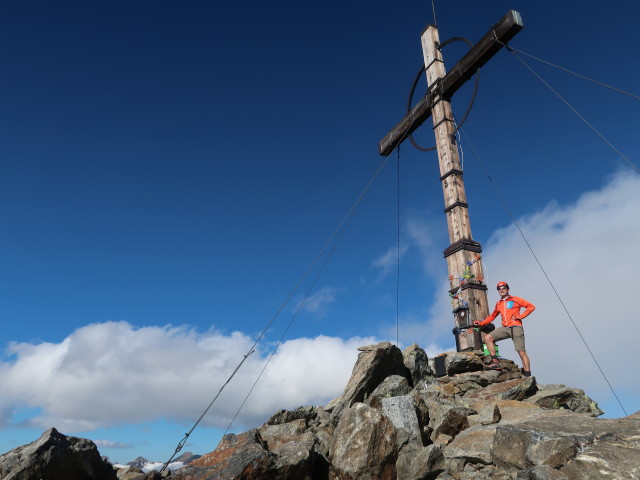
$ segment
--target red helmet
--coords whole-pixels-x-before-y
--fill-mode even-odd
[[[498,289],[503,286],[507,288],[508,289],[509,289],[509,285],[505,282],[500,282],[498,283],[496,288]]]

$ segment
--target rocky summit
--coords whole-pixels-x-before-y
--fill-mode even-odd
[[[89,441],[64,437],[52,429],[35,442],[0,456],[0,480],[110,479],[135,480],[162,478],[177,480],[285,480],[375,480],[477,480],[640,479],[640,412],[620,419],[598,419],[602,413],[597,404],[581,390],[563,385],[539,385],[534,377],[524,377],[513,362],[501,358],[502,371],[484,370],[484,356],[479,352],[450,352],[431,360],[417,344],[401,351],[389,342],[361,348],[350,379],[342,395],[325,406],[307,406],[276,412],[264,425],[241,434],[225,434],[216,449],[174,472],[141,472],[118,470],[106,471],[93,444]],[[50,441],[53,432],[60,436]]]

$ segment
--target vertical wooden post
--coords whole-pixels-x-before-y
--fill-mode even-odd
[[[449,273],[451,295],[458,294],[459,298],[453,300],[453,310],[455,326],[466,325],[475,320],[483,320],[489,314],[486,286],[483,280],[482,262],[480,258],[481,246],[472,239],[466,196],[462,176],[463,174],[456,140],[454,135],[455,127],[450,101],[442,96],[439,91],[446,73],[441,51],[439,49],[439,35],[436,26],[429,25],[421,37],[427,81],[431,92],[436,95],[432,113],[440,170],[450,242],[450,246],[444,251]],[[459,351],[478,350],[482,349],[482,342],[471,332],[464,331],[459,334],[457,346]]]

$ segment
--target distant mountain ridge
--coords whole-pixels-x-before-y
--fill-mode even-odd
[[[155,462],[140,456],[125,464],[128,466],[142,470],[144,472],[148,472],[152,470],[159,470],[164,464],[164,462]],[[175,471],[187,465],[201,457],[202,456],[191,452],[185,452],[175,459],[169,464],[169,468],[171,471]]]

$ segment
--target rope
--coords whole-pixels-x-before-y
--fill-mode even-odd
[[[573,318],[539,259],[533,249],[500,191],[490,175],[485,165],[474,146],[471,142],[464,130],[461,131],[469,144],[483,171],[487,177],[498,196],[505,210],[525,242],[532,255],[563,308],[567,316],[573,325],[598,369],[606,382],[625,415],[628,416],[628,414],[596,358]]]
[[[187,441],[189,437],[220,395],[225,387],[232,379],[249,356],[256,351],[252,348],[248,353],[244,355],[241,361],[227,380],[222,386],[214,398],[189,431],[178,444],[173,454],[165,463],[159,472],[163,472],[176,455],[179,453]]]
[[[226,435],[240,413],[265,371],[271,361],[277,352],[278,349],[283,342],[289,330],[318,281],[341,240],[347,228],[343,228],[340,233],[340,236],[326,257],[320,269],[316,275],[311,285],[302,300],[299,304],[291,319],[260,373],[254,382],[224,433]]]
[[[396,346],[399,346],[399,302],[400,280],[400,204],[400,148],[398,148],[397,157],[397,200],[396,204],[397,210],[396,212],[397,216],[397,252],[396,291]]]
[[[623,90],[605,83],[592,79],[584,75],[577,73],[566,68],[552,63],[540,58],[533,55],[517,49],[511,46],[508,47],[512,52],[516,52],[538,61],[547,65],[563,71],[570,74],[593,83],[600,86],[607,88],[635,99],[640,100],[640,96]]]
[[[521,58],[507,44],[505,48],[513,53],[515,57],[535,76],[550,90],[569,108],[594,132],[615,152],[624,160],[638,173],[640,173],[640,168],[637,166],[621,152],[601,133],[590,123],[565,99],[554,89],[531,67]]]
[[[529,65],[519,56],[517,51],[510,46],[498,40],[496,33],[493,30],[495,41],[505,47],[510,52],[537,78],[550,90],[570,109],[595,133],[616,153],[638,173],[640,173],[640,168],[637,166],[621,152],[602,134],[590,123],[565,99]],[[604,84],[603,85],[610,87]]]
[[[432,10],[433,14],[434,26],[437,26],[436,13],[435,4],[435,0],[432,0]]]
[[[162,467],[161,472],[165,470],[169,464],[182,448],[192,433],[218,398],[226,386],[236,374],[248,357],[250,355],[255,352],[255,348],[260,341],[308,276],[310,272],[320,259],[338,234],[343,233],[356,210],[388,161],[388,157],[385,157],[380,164],[360,195],[331,235],[309,265],[303,274],[271,320],[261,332],[257,339],[230,376],[220,389],[214,398],[189,431],[185,436],[178,444],[173,454]],[[257,383],[269,362],[277,350],[284,336],[280,339],[269,360],[263,369],[240,408],[241,409],[253,389]],[[296,317],[294,316],[285,331],[285,335]],[[302,303],[307,299],[311,289],[306,294]],[[236,418],[240,411],[239,409],[232,421]],[[313,287],[319,276],[317,276],[312,286]],[[325,261],[325,266],[332,253]],[[332,252],[336,248],[337,242],[333,248]],[[323,266],[320,272],[325,269]]]

